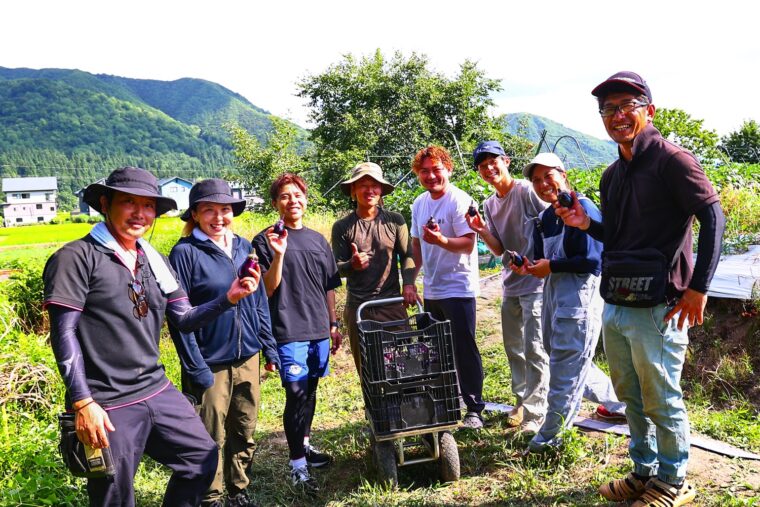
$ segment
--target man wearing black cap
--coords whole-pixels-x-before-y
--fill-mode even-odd
[[[603,315],[603,338],[617,397],[628,405],[626,412],[631,434],[630,455],[634,464],[633,473],[600,486],[600,494],[610,501],[636,500],[633,506],[668,505],[679,506],[693,501],[697,491],[685,480],[689,448],[689,423],[679,383],[688,342],[687,327],[702,323],[707,291],[718,261],[725,221],[717,195],[695,157],[689,152],[663,138],[652,122],[655,112],[650,89],[641,76],[632,72],[618,72],[591,91],[598,100],[600,114],[609,135],[618,145],[620,158],[605,170],[599,183],[603,219],[600,223],[587,216],[576,198],[571,208],[557,207],[557,214],[569,225],[585,230],[604,244],[601,291],[606,303]],[[701,222],[698,243],[699,256],[695,266],[692,259],[692,225],[694,216]]]
[[[506,422],[510,426],[519,426],[521,431],[527,434],[535,434],[541,426],[546,413],[549,376],[549,360],[543,344],[541,317],[543,280],[539,278],[520,276],[508,268],[511,254],[516,253],[521,256],[533,258],[533,222],[547,206],[536,194],[529,180],[513,178],[509,171],[510,159],[497,141],[482,141],[473,152],[474,168],[484,181],[494,187],[494,194],[487,198],[483,205],[484,218],[479,215],[465,217],[470,228],[477,233],[495,255],[501,255],[504,268],[502,272],[503,295],[501,309],[503,343],[511,371],[512,389],[516,402]]]

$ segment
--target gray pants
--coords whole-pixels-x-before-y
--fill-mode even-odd
[[[523,422],[535,421],[539,422],[545,417],[549,377],[549,360],[543,345],[541,318],[542,296],[539,292],[522,296],[504,296],[501,308],[503,342],[512,375],[512,390],[517,399],[516,406],[523,406]]]

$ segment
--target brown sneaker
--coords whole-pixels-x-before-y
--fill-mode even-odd
[[[692,502],[696,496],[696,491],[694,487],[686,481],[678,488],[657,479],[653,479],[647,482],[645,491],[631,507],[679,507]]]
[[[517,427],[521,425],[523,421],[523,406],[519,405],[512,408],[508,414],[507,421],[507,427]]]
[[[626,477],[613,480],[606,484],[601,485],[598,492],[606,499],[611,501],[620,502],[626,500],[636,499],[642,496],[646,489],[647,485],[651,480],[645,482],[638,479],[633,473],[629,473]]]

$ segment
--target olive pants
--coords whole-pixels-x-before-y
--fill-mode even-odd
[[[207,431],[219,447],[219,458],[215,476],[204,498],[203,505],[222,499],[225,485],[229,496],[233,496],[246,489],[250,482],[247,473],[253,458],[255,447],[253,437],[257,421],[260,393],[259,385],[260,377],[259,353],[253,356],[234,363],[209,366],[214,375],[214,385],[201,393],[186,384],[184,389],[194,395],[199,402],[196,409]]]

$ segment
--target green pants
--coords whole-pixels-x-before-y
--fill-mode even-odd
[[[259,353],[249,358],[230,364],[209,366],[214,375],[214,385],[202,393],[185,383],[184,390],[194,395],[199,402],[196,409],[206,429],[219,448],[219,461],[214,479],[204,498],[203,505],[222,498],[226,486],[228,496],[233,496],[246,489],[250,481],[246,476],[255,451],[253,436],[257,421],[260,392],[259,388],[260,374]]]

